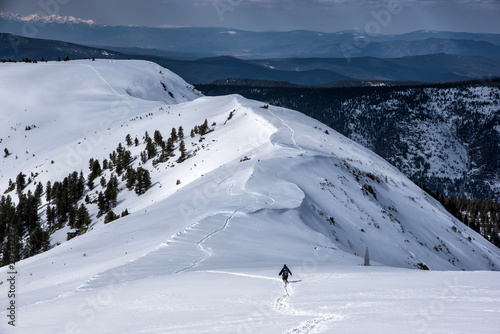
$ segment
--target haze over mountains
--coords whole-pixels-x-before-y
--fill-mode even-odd
[[[364,32],[348,31],[333,33],[325,33],[312,31],[268,32],[254,32],[223,28],[166,28],[107,26],[69,17],[50,17],[44,18],[37,16],[23,18],[18,15],[2,12],[0,16],[0,31],[28,37],[59,40],[86,45],[92,45],[106,48],[113,47],[157,49],[163,51],[165,56],[180,55],[184,54],[194,58],[218,56],[232,56],[240,58],[306,58],[319,57],[323,58],[370,57],[393,58],[441,53],[468,56],[479,56],[500,60],[500,34],[479,34],[432,31],[420,31],[399,35],[369,35]]]
[[[47,17],[33,16],[24,17],[3,11],[0,15],[0,32],[9,33],[27,38],[56,40],[100,48],[96,50],[65,44],[57,46],[52,42],[32,41],[35,47],[27,45],[30,40],[3,36],[0,55],[4,59],[21,59],[34,56],[39,49],[39,58],[54,59],[58,50],[62,59],[66,56],[78,58],[91,57],[97,55],[108,58],[134,58],[149,59],[169,68],[191,83],[197,84],[232,78],[243,78],[291,82],[296,84],[321,85],[344,80],[378,80],[435,82],[500,76],[500,34],[489,34],[430,31],[420,31],[399,35],[369,35],[363,32],[347,31],[336,33],[325,33],[310,31],[270,32],[253,32],[222,28],[160,28],[98,25],[93,22],[69,17],[51,16]]]
[[[348,64],[345,58],[307,58],[275,59],[241,59],[225,56],[192,60],[175,59],[162,57],[163,51],[133,48],[116,48],[110,47],[106,49],[84,46],[72,43],[48,40],[26,38],[14,35],[0,33],[0,58],[6,60],[38,59],[55,60],[67,57],[74,59],[95,57],[117,59],[148,59],[169,68],[193,84],[203,84],[233,78],[244,78],[261,80],[282,81],[304,85],[325,85],[333,82],[355,80],[372,80],[426,82],[435,82],[495,77],[500,76],[500,61],[476,56],[461,56],[441,54],[395,58],[351,58]]]

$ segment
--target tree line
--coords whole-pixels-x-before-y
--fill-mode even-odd
[[[456,218],[488,240],[497,247],[500,247],[500,203],[490,199],[486,200],[478,199],[470,199],[463,196],[459,198],[453,195],[449,197],[445,196],[438,191],[434,192],[423,185],[422,189],[442,204],[444,208]]]
[[[133,191],[139,196],[147,192],[152,185],[150,173],[143,165],[152,159],[153,165],[166,162],[178,154],[176,162],[181,163],[189,158],[185,142],[184,128],[180,127],[171,129],[169,138],[165,141],[160,131],[156,129],[152,139],[146,130],[142,140],[145,149],[139,154],[140,166],[134,168],[133,164],[136,159],[128,148],[141,145],[137,137],[133,140],[129,133],[125,138],[125,145],[119,143],[116,149],[101,161],[94,158],[89,159],[88,172],[86,178],[83,172],[72,172],[61,181],[48,181],[45,186],[40,182],[35,181],[36,175],[29,177],[20,171],[15,181],[9,180],[9,185],[0,199],[0,266],[6,265],[48,250],[50,246],[50,234],[66,226],[71,227],[75,232],[69,233],[68,238],[85,233],[93,223],[88,208],[91,204],[97,206],[97,218],[104,216],[104,223],[108,223],[129,214],[128,209],[116,215],[113,210],[117,205],[118,193],[125,189]],[[203,123],[194,127],[190,132],[191,139],[199,134],[201,142],[204,135],[211,131],[206,118]],[[25,189],[32,183],[35,188],[34,192]],[[15,191],[18,201],[14,201],[10,193]],[[126,188],[120,189],[120,177]],[[4,158],[8,158],[7,152]]]

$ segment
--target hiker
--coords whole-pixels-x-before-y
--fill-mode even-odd
[[[281,276],[282,276],[282,278],[286,285],[288,282],[288,274],[292,275],[291,271],[289,269],[285,264],[278,275]]]

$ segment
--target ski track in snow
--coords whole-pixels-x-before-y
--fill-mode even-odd
[[[298,325],[285,332],[287,334],[303,334],[312,333],[327,329],[326,323],[333,321],[338,321],[344,318],[343,315],[335,313],[318,313],[298,310],[293,308],[288,301],[294,293],[294,289],[290,284],[285,284],[285,294],[276,299],[273,305],[273,309],[280,314],[292,316],[312,316],[313,318],[302,322]]]
[[[205,270],[202,272],[209,273],[224,274],[237,276],[254,278],[265,279],[275,281],[279,280],[277,278],[259,275],[248,274],[236,272],[232,272],[216,270]]]
[[[89,279],[83,284],[76,288],[77,291],[107,285],[110,281],[117,283],[122,280],[129,281],[139,279],[146,278],[143,273],[146,272],[145,267],[152,267],[158,259],[167,258],[170,247],[177,241],[182,238],[189,237],[189,234],[196,230],[196,227],[203,225],[201,221],[197,221],[172,235],[155,249],[138,258],[121,265],[100,273]],[[242,210],[242,208],[238,208],[231,213],[225,220],[223,225],[207,234],[196,242],[196,246],[204,255],[195,261],[189,266],[173,271],[173,273],[178,274],[192,270],[208,258],[214,255],[214,252],[209,248],[203,246],[203,243],[216,234],[226,229],[229,225],[230,221],[238,211]],[[228,190],[228,194],[235,196],[239,195],[232,192],[234,185],[233,181]],[[256,193],[253,195],[259,195],[270,199],[274,202],[273,198],[260,194]],[[219,212],[223,214],[227,214],[227,212]],[[122,275],[125,271],[128,275]],[[158,273],[158,275],[169,273],[164,273]]]
[[[287,316],[304,316],[313,317],[286,331],[285,334],[303,334],[312,333],[328,329],[327,323],[333,321],[339,321],[345,318],[345,316],[338,313],[319,313],[308,311],[303,311],[293,308],[288,301],[295,292],[290,283],[284,285],[285,294],[277,298],[271,307],[278,313]],[[233,272],[214,270],[204,270],[200,272],[209,273],[222,274],[238,276],[276,281],[282,281],[273,277]]]
[[[160,275],[172,273],[172,272],[157,273],[156,275],[145,276],[144,273],[148,272],[144,267],[157,267],[158,260],[168,258],[168,253],[172,244],[183,237],[189,237],[189,233],[193,232],[197,226],[202,225],[200,221],[192,224],[168,238],[165,242],[161,243],[157,248],[136,259],[101,273],[89,279],[86,283],[79,286],[76,290],[84,290],[107,285],[110,281],[114,284],[124,281],[130,281]],[[203,247],[203,243],[216,234],[222,231],[228,227],[230,221],[240,209],[236,209],[225,220],[222,226],[212,231],[195,243],[197,247],[204,255],[185,268],[174,271],[173,273],[178,274],[194,269],[202,262],[215,254],[210,248]],[[125,271],[128,274],[124,275]]]
[[[283,125],[289,129],[291,133],[290,136],[293,146],[294,146],[301,151],[303,151],[303,150],[297,143],[295,139],[295,131],[280,117],[275,114],[269,109],[268,108],[269,113],[273,115],[276,118],[281,121]]]
[[[99,77],[114,93],[119,96],[123,96],[123,95],[118,93],[102,76],[92,65],[88,65],[89,67],[93,69],[93,70]]]
[[[143,266],[154,266],[157,259],[164,257],[163,252],[167,251],[168,247],[179,239],[187,234],[198,226],[200,222],[195,222],[172,235],[155,249],[136,259],[130,261],[120,266],[118,266],[104,272],[99,273],[93,277],[92,277],[85,283],[77,287],[76,290],[85,290],[90,288],[99,287],[108,284],[110,278],[115,283],[120,283],[118,282],[126,276],[128,280],[132,280],[144,278],[143,275],[135,276],[132,273],[137,271],[141,272],[145,272]],[[127,275],[123,275],[126,271]]]
[[[204,261],[209,257],[213,256],[214,252],[209,248],[205,248],[202,244],[211,237],[227,228],[229,224],[229,222],[240,209],[236,209],[227,219],[226,217],[225,223],[218,229],[210,233],[197,242],[196,245],[205,255],[199,259],[194,262],[193,264],[188,267],[182,269],[175,272],[176,274],[191,270],[198,266],[199,264],[200,263]]]

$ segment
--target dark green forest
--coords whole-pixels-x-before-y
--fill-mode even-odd
[[[465,197],[458,198],[454,196],[447,197],[437,192],[433,192],[424,185],[422,189],[441,203],[446,210],[463,223],[472,229],[477,232],[496,246],[500,248],[500,203],[490,199],[486,201],[479,199],[469,199]]]

